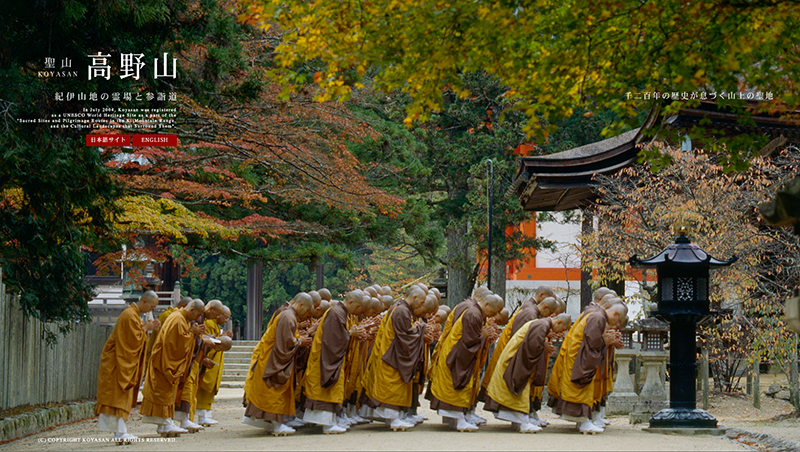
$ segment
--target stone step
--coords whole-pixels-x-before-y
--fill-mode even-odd
[[[252,354],[253,351],[255,347],[234,346],[225,353],[235,352],[240,353],[247,353]]]
[[[245,364],[249,365],[250,361],[251,358],[249,356],[245,358],[246,357],[231,357],[225,356],[224,358],[224,362],[226,365],[231,364]]]
[[[224,367],[223,370],[223,374],[222,378],[224,379],[228,379],[230,377],[246,377],[248,373],[248,369],[240,370],[230,370]]]
[[[244,381],[239,382],[229,381],[224,381],[220,383],[220,387],[223,388],[243,388],[244,386]]]
[[[244,383],[246,379],[246,376],[229,376],[229,377],[223,380],[222,383],[227,383],[225,382],[232,383]]]
[[[248,371],[250,366],[248,365],[250,364],[241,364],[237,363],[231,364],[225,363],[223,366],[223,374],[228,371]]]
[[[226,359],[231,358],[250,358],[252,355],[252,350],[246,351],[234,351],[231,350],[224,352],[224,356]]]
[[[245,346],[254,347],[260,342],[258,341],[237,340],[232,342],[234,347],[237,346]]]

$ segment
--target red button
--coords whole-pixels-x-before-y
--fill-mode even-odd
[[[131,146],[131,136],[124,134],[86,134],[86,146]]]
[[[178,146],[177,134],[148,134],[146,135],[133,135],[132,146]]]

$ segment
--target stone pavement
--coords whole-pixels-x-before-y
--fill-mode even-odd
[[[612,424],[604,433],[593,436],[580,434],[573,424],[557,419],[546,408],[543,417],[552,423],[538,434],[522,434],[512,431],[509,423],[495,420],[489,413],[478,412],[490,422],[475,433],[460,433],[452,431],[441,423],[441,418],[430,410],[425,402],[419,412],[430,419],[410,431],[393,433],[383,425],[375,423],[353,427],[349,432],[339,435],[322,435],[320,427],[307,427],[288,437],[273,437],[256,428],[241,424],[240,420],[244,410],[241,404],[242,390],[237,388],[221,389],[213,415],[221,424],[194,434],[185,434],[178,438],[162,439],[155,434],[155,426],[141,423],[141,417],[135,409],[128,423],[129,432],[140,437],[142,441],[128,446],[117,446],[109,440],[111,435],[97,430],[96,418],[65,425],[0,446],[0,451],[46,450],[51,451],[76,450],[166,450],[170,451],[183,450],[208,451],[221,450],[496,450],[544,450],[675,451],[754,450],[723,436],[683,436],[654,434],[641,431],[646,425],[629,425],[626,417],[612,418]]]

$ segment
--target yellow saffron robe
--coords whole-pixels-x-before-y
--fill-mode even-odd
[[[296,352],[302,343],[297,333],[297,316],[293,308],[287,304],[277,310],[251,357],[251,365],[245,384],[245,395],[248,407],[244,415],[251,416],[250,410],[257,412],[255,416],[271,421],[283,422],[283,415],[295,415],[294,390],[294,376]]]
[[[205,357],[218,364],[211,368],[206,368],[199,383],[196,399],[197,401],[196,409],[206,410],[210,410],[220,386],[223,368],[224,352],[210,349]],[[206,333],[215,337],[219,336],[221,332],[220,326],[215,319],[209,319],[205,321]]]
[[[151,359],[148,365],[143,392],[143,400],[140,411],[141,415],[165,418],[172,418],[174,414],[175,401],[179,385],[184,378],[190,362],[195,341],[195,336],[190,329],[184,308],[180,308],[171,313],[162,325],[154,344]]]
[[[594,387],[592,383],[605,356],[606,346],[602,336],[607,322],[606,311],[599,307],[595,309],[588,309],[571,328],[563,342],[557,361],[558,375],[555,374],[555,367],[547,388],[551,396],[548,403],[556,414],[564,414],[576,417],[590,417],[595,395]]]
[[[466,411],[472,407],[475,381],[474,372],[479,357],[479,353],[485,342],[485,338],[481,337],[481,329],[485,322],[481,309],[476,301],[470,298],[458,305],[453,311],[453,321],[451,329],[444,340],[440,339],[441,346],[436,363],[432,366],[431,393],[433,397],[431,404],[431,409],[459,410]]]
[[[144,330],[137,305],[133,303],[126,308],[118,318],[113,330],[106,342],[101,357],[101,361],[98,373],[96,415],[103,413],[127,420],[130,411],[137,401],[133,399],[141,381],[144,364],[145,349],[147,334]]]

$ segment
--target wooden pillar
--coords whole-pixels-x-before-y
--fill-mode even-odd
[[[252,261],[248,263],[246,313],[246,340],[259,340],[262,334],[263,310],[263,298],[262,294],[263,278],[263,263],[260,261]]]
[[[708,350],[704,348],[702,352],[702,359],[701,359],[703,382],[703,397],[702,406],[704,410],[708,410],[710,406],[709,399],[709,359]]]
[[[760,398],[760,357],[754,358],[752,367],[753,369],[753,406],[757,409],[761,409]]]
[[[592,288],[589,282],[591,280],[592,276],[591,270],[587,268],[585,257],[582,252],[581,256],[580,287],[580,312],[583,312],[586,307],[592,302]],[[591,234],[593,231],[593,214],[587,209],[582,209],[581,235]]]

